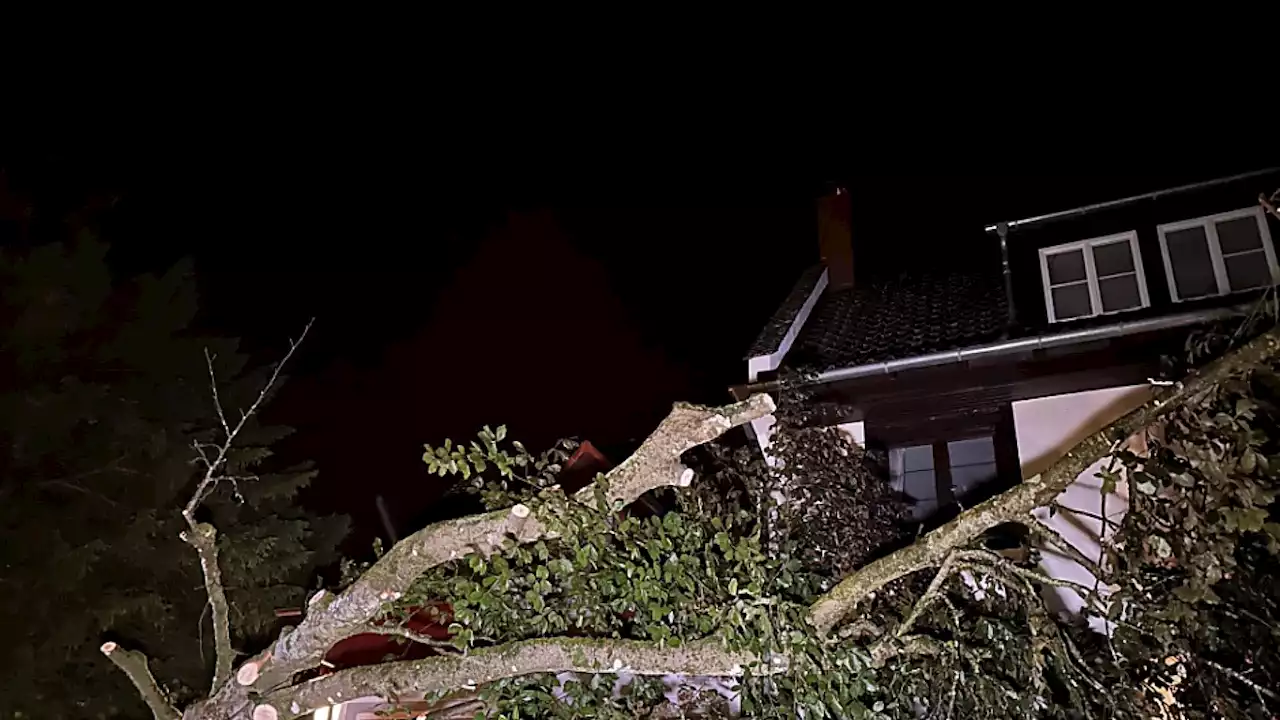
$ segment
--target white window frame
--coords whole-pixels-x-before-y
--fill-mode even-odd
[[[1039,249],[1039,255],[1046,308],[1050,322],[1067,322],[1101,315],[1135,311],[1150,306],[1142,258],[1138,244],[1136,231],[1130,231]],[[1101,245],[1115,244],[1124,241],[1128,241],[1133,261],[1138,286],[1140,306],[1121,310],[1103,311],[1099,287],[1099,279],[1093,257],[1092,248]],[[1053,303],[1052,288],[1048,267],[1049,256],[1077,250],[1083,254],[1092,310],[1092,314],[1073,317],[1069,319],[1058,320]]]
[[[1174,302],[1181,302],[1176,286],[1166,239],[1167,233],[1194,227],[1204,227],[1208,243],[1217,289],[1216,297],[1246,290],[1231,290],[1215,224],[1223,221],[1253,216],[1257,221],[1264,251],[1270,270],[1273,285],[1280,284],[1280,269],[1272,242],[1265,213],[1259,205],[1258,206],[1159,225],[1157,228],[1170,295]],[[1216,296],[1212,294],[1191,299]],[[1260,288],[1248,288],[1255,291]]]

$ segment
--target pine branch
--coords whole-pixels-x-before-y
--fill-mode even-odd
[[[466,656],[441,655],[419,660],[394,662],[348,669],[266,694],[252,712],[255,720],[277,720],[298,717],[317,708],[364,696],[401,697],[458,689],[470,689],[499,680],[537,673],[579,672],[584,673],[625,673],[654,676],[677,674],[729,677],[742,675],[749,667],[754,675],[784,672],[787,665],[780,660],[764,664],[752,653],[725,649],[718,638],[687,642],[678,648],[647,641],[583,638],[541,638],[474,650]]]
[[[426,570],[473,553],[492,554],[510,539],[523,544],[554,535],[532,507],[521,504],[511,508],[433,524],[401,540],[339,596],[319,592],[309,604],[306,618],[291,632],[282,635],[272,648],[243,664],[236,677],[240,684],[262,691],[288,681],[292,674],[315,666],[336,642],[363,631],[386,603],[397,600]],[[681,453],[717,438],[731,428],[772,413],[776,406],[767,395],[757,395],[744,401],[717,408],[679,403],[631,457],[607,473],[607,498],[614,507],[629,505],[647,491],[666,486],[689,486],[694,473],[680,462]],[[594,485],[587,486],[574,495],[573,500],[594,505]]]
[[[167,696],[157,683],[149,668],[147,658],[143,653],[124,649],[114,642],[107,642],[101,646],[101,652],[128,676],[154,715],[155,720],[180,720],[180,713],[170,704]]]
[[[810,607],[809,621],[821,632],[828,633],[861,602],[890,582],[920,570],[938,566],[956,549],[965,546],[991,527],[1006,522],[1025,522],[1034,509],[1048,505],[1095,462],[1115,452],[1117,443],[1150,425],[1171,410],[1196,402],[1224,380],[1270,360],[1280,351],[1280,328],[1273,329],[1224,356],[1172,386],[1159,388],[1151,400],[1077,444],[1044,472],[997,496],[962,513],[955,519],[921,538],[911,545],[873,562],[844,579]]]

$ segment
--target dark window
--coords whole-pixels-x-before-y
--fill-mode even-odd
[[[1093,315],[1088,283],[1079,283],[1070,285],[1051,288],[1055,319],[1064,320]]]
[[[1112,312],[1140,307],[1142,304],[1137,277],[1132,274],[1099,279],[1099,295],[1103,312]]]
[[[1270,268],[1264,253],[1247,253],[1233,256],[1225,256],[1223,260],[1229,286],[1232,291],[1242,290],[1263,287],[1269,284],[1271,280]]]
[[[1276,276],[1272,263],[1270,242],[1266,232],[1265,219],[1259,208],[1251,208],[1220,216],[1208,217],[1178,223],[1161,232],[1167,266],[1173,281],[1174,300],[1184,300],[1263,287],[1273,284]]]
[[[933,514],[938,509],[938,501],[933,446],[928,444],[895,448],[890,453],[890,465],[893,488],[912,499],[916,519],[921,519]]]
[[[1097,245],[1092,248],[1095,265],[1098,277],[1102,278],[1125,273],[1134,273],[1135,269],[1130,244],[1126,241]]]
[[[1170,232],[1165,235],[1168,254],[1178,298],[1185,299],[1207,296],[1218,292],[1205,227],[1192,227]]]
[[[1221,249],[1224,255],[1263,249],[1263,242],[1258,223],[1254,215],[1217,222],[1216,227]]]
[[[991,436],[948,442],[947,448],[951,471],[952,490],[956,498],[962,500],[978,487],[995,479],[998,475],[994,441]]]
[[[1146,305],[1144,280],[1140,271],[1141,262],[1137,254],[1136,233],[1131,232],[1041,249],[1043,275],[1046,285],[1049,319],[1055,322],[1138,308]]]
[[[940,508],[955,499],[963,502],[982,486],[994,481],[998,476],[995,442],[991,436],[900,447],[890,449],[890,472],[893,488],[907,496],[913,504],[913,515],[919,521],[935,514]]]
[[[1054,285],[1085,281],[1087,277],[1083,251],[1078,250],[1053,254],[1048,257],[1048,270],[1050,283]]]
[[[1255,217],[1251,216],[1221,221],[1215,224],[1227,279],[1230,291],[1237,291],[1267,286],[1270,280],[1270,270],[1259,225]]]

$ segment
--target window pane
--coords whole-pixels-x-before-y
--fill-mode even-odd
[[[915,500],[936,500],[936,478],[933,470],[922,470],[905,473],[903,477],[903,493]]]
[[[954,495],[961,498],[978,487],[993,480],[998,476],[996,463],[992,462],[987,464],[977,465],[969,465],[952,469],[951,475]]]
[[[1200,297],[1217,293],[1217,287],[1209,251],[1206,232],[1203,226],[1168,232],[1165,236],[1170,264],[1172,268],[1177,295],[1181,299]]]
[[[948,442],[948,455],[953,469],[960,466],[982,464],[994,462],[995,456],[993,439],[989,437],[984,437]]]
[[[920,470],[930,470],[934,467],[933,458],[933,450],[932,445],[922,445],[918,446],[907,447],[902,449],[903,457],[903,472],[909,472]]]
[[[1224,261],[1230,290],[1235,291],[1266,286],[1271,284],[1271,273],[1264,250],[1259,250],[1252,252],[1225,257]]]
[[[1131,274],[1100,279],[1099,284],[1099,291],[1102,308],[1104,312],[1111,312],[1141,307],[1141,302],[1137,274]]]
[[[1055,285],[1063,283],[1078,282],[1086,279],[1086,272],[1083,252],[1078,250],[1047,255],[1047,262],[1050,284]]]
[[[1262,239],[1256,216],[1251,216],[1218,222],[1216,228],[1222,253],[1227,254],[1262,248]]]
[[[913,506],[912,511],[913,518],[918,521],[923,521],[937,512],[938,508],[938,503],[935,498],[930,500],[923,500],[918,502]]]
[[[1126,240],[1095,246],[1092,249],[1096,271],[1099,277],[1134,272],[1134,265],[1130,243]]]
[[[1055,319],[1062,320],[1092,315],[1091,301],[1087,282],[1078,284],[1051,288]]]

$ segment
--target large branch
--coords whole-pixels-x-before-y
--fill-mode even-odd
[[[147,658],[143,653],[124,649],[114,642],[107,642],[101,646],[101,652],[129,677],[152,712],[156,720],[179,720],[180,716],[156,681],[149,668]]]
[[[474,552],[488,554],[500,549],[509,538],[524,544],[551,535],[537,511],[523,504],[511,508],[433,524],[401,540],[337,597],[322,592],[313,597],[304,620],[294,631],[281,635],[273,647],[242,665],[236,676],[238,683],[263,692],[285,682],[295,673],[318,665],[326,652],[339,641],[363,630],[386,603],[396,600],[427,570]],[[614,506],[630,504],[647,491],[666,486],[688,486],[694,473],[680,461],[681,453],[715,439],[732,428],[772,413],[776,406],[767,395],[756,395],[744,401],[717,408],[678,403],[634,454],[607,474],[609,500]],[[576,501],[594,504],[594,486],[588,486],[574,495]]]
[[[861,602],[888,583],[917,571],[941,565],[952,551],[971,542],[987,529],[1005,522],[1026,520],[1032,510],[1049,504],[1095,462],[1114,452],[1118,442],[1147,427],[1169,411],[1196,401],[1225,379],[1268,361],[1280,351],[1280,328],[1275,328],[1213,362],[1173,386],[1162,388],[1151,400],[1080,442],[1045,471],[1010,490],[972,508],[909,546],[871,563],[843,580],[810,607],[809,621],[822,633],[829,632]]]
[[[199,558],[211,612],[214,633],[215,651],[215,669],[212,687],[214,692],[230,678],[235,654],[230,637],[229,608],[218,562],[218,553],[215,527],[208,523],[195,523],[188,530],[181,533],[180,538],[195,549]]]
[[[787,666],[780,660],[759,667],[755,654],[725,649],[717,638],[689,642],[675,648],[648,641],[582,638],[548,638],[521,641],[473,651],[464,656],[452,655],[350,668],[265,695],[253,710],[254,720],[273,720],[297,717],[321,707],[361,697],[411,697],[421,693],[473,688],[490,682],[536,673],[580,672],[585,673],[628,673],[636,675],[682,674],[708,676],[741,676],[749,667],[755,675],[784,671]]]

